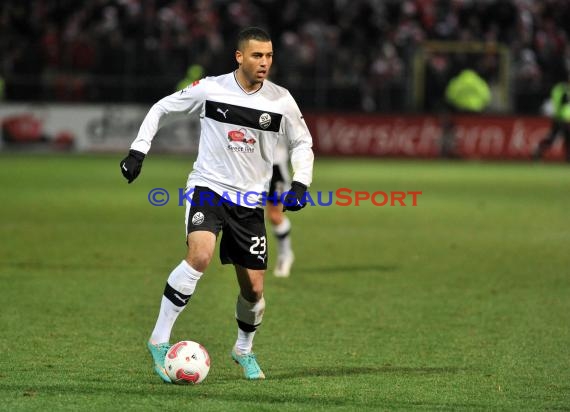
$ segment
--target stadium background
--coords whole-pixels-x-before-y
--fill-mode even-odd
[[[461,157],[529,159],[532,149],[549,128],[544,109],[553,84],[566,79],[570,64],[567,20],[570,14],[568,1],[435,1],[268,1],[125,1],[6,1],[1,5],[0,43],[3,107],[0,113],[4,140],[58,141],[57,146],[91,151],[120,150],[134,134],[149,105],[175,90],[191,66],[198,65],[208,75],[219,75],[234,69],[234,40],[240,27],[254,24],[271,29],[276,51],[272,79],[290,89],[300,104],[315,135],[316,151],[324,154],[420,157],[438,157],[443,135],[441,113],[445,111],[445,87],[463,68],[475,69],[490,86],[492,99],[485,111],[485,122],[456,120],[457,155]],[[193,138],[186,124],[167,133],[160,150],[191,151],[194,145],[179,146]],[[559,160],[562,146],[559,141],[546,158]],[[69,117],[78,121],[70,126]],[[355,118],[354,113],[369,114]]]
[[[570,180],[559,140],[542,162],[530,162],[533,147],[549,130],[546,102],[553,84],[564,79],[570,66],[570,2],[562,0],[438,0],[410,1],[143,0],[31,1],[7,0],[0,3],[0,189],[0,288],[0,410],[152,410],[189,408],[215,410],[569,410],[570,316],[568,262]],[[267,275],[268,313],[256,340],[256,350],[269,380],[248,386],[227,358],[235,327],[233,316],[236,286],[230,269],[213,262],[189,308],[177,324],[172,339],[194,339],[206,345],[214,362],[206,383],[191,389],[158,384],[143,345],[153,323],[165,277],[184,252],[181,210],[173,199],[164,208],[149,205],[148,191],[163,186],[174,198],[190,170],[197,143],[196,124],[177,119],[160,131],[138,181],[128,186],[117,168],[151,103],[175,90],[191,65],[199,64],[209,76],[233,70],[234,37],[241,26],[263,26],[272,33],[276,53],[272,79],[292,90],[315,137],[316,164],[313,191],[422,191],[417,207],[377,207],[365,201],[360,207],[309,207],[291,217],[297,261],[291,278],[283,281]],[[450,79],[466,66],[477,70],[492,88],[492,104],[481,114],[456,116],[456,152],[453,160],[441,158],[443,91]]]

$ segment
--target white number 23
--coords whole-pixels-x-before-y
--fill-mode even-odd
[[[264,255],[266,251],[266,237],[264,236],[260,237],[254,236],[256,237],[251,237],[251,239],[253,243],[249,250],[252,255]]]

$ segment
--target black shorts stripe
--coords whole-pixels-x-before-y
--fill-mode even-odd
[[[278,132],[280,129],[280,124],[282,120],[282,115],[277,113],[267,111],[263,111],[241,106],[206,100],[205,111],[205,116],[216,121],[250,128],[265,131]],[[269,114],[271,122],[264,128],[260,123],[260,119],[263,114]]]

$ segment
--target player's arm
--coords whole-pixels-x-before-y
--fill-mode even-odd
[[[143,161],[151,146],[153,139],[157,132],[163,124],[168,115],[185,113],[190,114],[199,110],[203,105],[203,86],[199,83],[165,97],[153,105],[145,117],[141,125],[137,136],[131,145],[128,155],[120,162],[121,171],[123,175],[129,183],[135,180],[140,173]]]
[[[306,192],[312,181],[314,156],[312,149],[312,138],[310,132],[298,107],[292,96],[287,95],[287,108],[285,112],[285,133],[288,139],[289,153],[293,170],[293,176],[291,188],[284,200],[284,210],[296,211],[301,209],[306,206]]]

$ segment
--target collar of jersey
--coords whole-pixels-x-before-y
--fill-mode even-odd
[[[234,70],[233,74],[234,78],[235,81],[239,88],[247,95],[252,95],[258,92],[262,89],[264,83],[261,84],[260,88],[252,92],[248,92],[244,90],[237,79],[236,74],[237,70]]]

